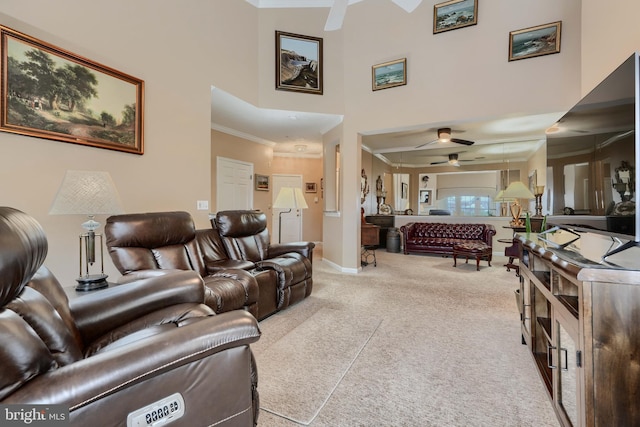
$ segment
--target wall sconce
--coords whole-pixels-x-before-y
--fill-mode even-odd
[[[96,171],[82,171],[68,170],[65,174],[64,178],[51,207],[49,214],[80,214],[88,216],[88,220],[81,225],[87,231],[79,236],[80,246],[80,269],[76,291],[86,291],[103,288],[108,286],[104,272],[104,264],[102,235],[94,231],[101,225],[93,218],[98,214],[118,214],[123,212],[117,191],[109,173]],[[90,267],[96,263],[96,237],[99,237],[100,253],[100,274],[89,274]]]

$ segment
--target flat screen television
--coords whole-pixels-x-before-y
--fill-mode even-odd
[[[634,53],[563,116],[547,135],[547,203],[550,214],[546,224],[579,231],[588,231],[608,235],[622,240],[623,246],[616,251],[640,244],[640,212],[636,211],[637,187],[640,172],[637,167],[640,159],[640,119],[639,58],[638,53]]]

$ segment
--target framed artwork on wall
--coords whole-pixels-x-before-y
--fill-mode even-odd
[[[143,115],[144,85],[143,81],[4,26],[0,26],[2,89],[0,100],[0,130],[17,134],[143,155]]]
[[[452,0],[434,5],[433,32],[435,34],[465,27],[477,24],[478,0]]]
[[[270,186],[269,183],[269,177],[270,176],[266,175],[255,174],[255,180],[254,184],[256,192],[257,191],[269,191]]]
[[[276,90],[283,90],[316,94],[322,95],[323,91],[323,39],[321,38],[276,31]]]
[[[305,192],[308,193],[316,193],[317,191],[317,186],[315,182],[309,182],[305,183]]]
[[[551,23],[523,29],[509,32],[509,61],[524,59],[539,56],[558,53],[560,52],[561,29],[561,21]]]
[[[408,84],[407,83],[406,58],[388,62],[372,66],[372,90],[374,91],[399,86]]]

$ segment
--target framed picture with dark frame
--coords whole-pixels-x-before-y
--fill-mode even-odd
[[[374,91],[399,86],[407,84],[406,57],[402,59],[395,60],[372,66],[372,90]]]
[[[559,53],[560,51],[561,29],[561,21],[551,23],[509,32],[509,61],[524,59],[545,55]]]
[[[478,0],[452,0],[434,5],[433,30],[434,34],[471,26],[477,24],[478,4]]]
[[[53,140],[143,155],[143,117],[144,81],[97,63],[45,42],[0,25],[1,66],[2,84],[0,100],[0,131]]]
[[[256,192],[257,191],[269,191],[270,187],[269,177],[270,176],[266,175],[255,174],[255,180],[254,184]]]
[[[276,90],[283,90],[323,95],[323,39],[321,38],[276,31]]]
[[[305,192],[308,193],[316,193],[317,191],[317,186],[315,182],[309,182],[305,183]]]

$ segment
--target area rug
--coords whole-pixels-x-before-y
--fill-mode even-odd
[[[321,410],[379,326],[381,322],[380,318],[332,308],[321,308],[300,324],[268,348],[256,355],[256,360],[259,367],[259,386],[261,409],[303,425],[309,425]]]

